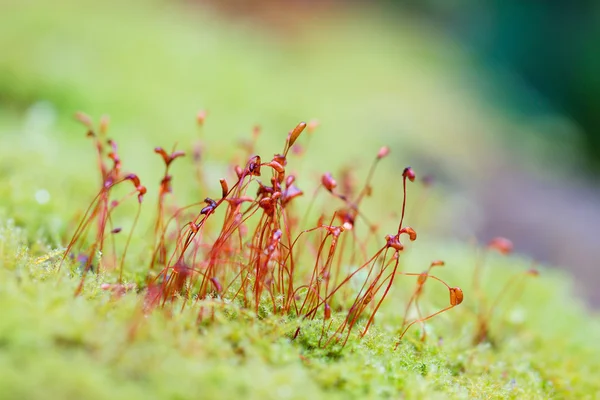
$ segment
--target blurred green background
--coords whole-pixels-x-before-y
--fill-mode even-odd
[[[30,229],[64,232],[74,211],[86,207],[90,179],[95,179],[90,145],[71,116],[80,109],[95,117],[111,115],[111,134],[119,143],[126,168],[151,181],[161,171],[152,150],[155,146],[189,148],[200,138],[205,144],[208,173],[218,178],[230,160],[234,141],[248,136],[255,124],[262,125],[261,154],[278,152],[286,133],[301,120],[318,119],[321,123],[307,155],[316,180],[321,172],[352,164],[360,172],[383,144],[391,146],[393,155],[377,177],[376,188],[398,195],[402,168],[410,164],[421,174],[436,177],[431,203],[416,224],[419,231],[442,240],[485,241],[499,234],[513,239],[517,250],[543,261],[573,270],[592,301],[600,302],[600,294],[591,290],[598,281],[597,227],[600,222],[600,201],[596,173],[600,165],[597,105],[600,101],[597,44],[600,9],[596,2],[551,1],[525,5],[517,1],[344,2],[340,1],[140,1],[120,2],[3,0],[0,4],[0,214]],[[192,166],[186,160],[174,172],[176,189],[202,199],[206,194],[194,192],[193,181],[182,178]],[[194,119],[198,109],[209,110],[205,130],[198,133]]]
[[[596,180],[600,162],[600,115],[597,111],[600,105],[600,54],[597,49],[600,36],[600,3],[592,0],[575,1],[559,0],[540,2],[524,2],[516,0],[495,0],[484,2],[462,0],[450,2],[427,0],[422,2],[392,1],[400,9],[408,9],[429,19],[472,49],[487,67],[499,73],[512,75],[507,93],[509,100],[506,105],[515,111],[530,114],[554,112],[567,116],[577,125],[583,137],[585,162]]]

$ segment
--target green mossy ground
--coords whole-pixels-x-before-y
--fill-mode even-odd
[[[216,312],[214,317],[197,326],[196,319],[200,304],[188,307],[182,312],[158,311],[140,318],[141,297],[132,292],[117,300],[98,287],[108,276],[91,277],[81,298],[72,297],[79,279],[57,273],[57,256],[41,242],[28,242],[25,234],[9,222],[0,229],[0,307],[2,314],[0,321],[0,385],[4,398],[86,398],[91,399],[208,398],[496,398],[595,398],[599,393],[600,349],[593,339],[600,336],[600,323],[573,298],[567,277],[555,271],[542,269],[542,276],[529,282],[522,296],[500,308],[492,327],[493,344],[472,345],[476,322],[471,311],[474,305],[467,282],[474,260],[469,249],[459,245],[447,249],[448,270],[444,278],[465,287],[466,301],[459,307],[439,317],[428,325],[428,340],[422,344],[416,327],[393,352],[406,291],[396,289],[384,304],[375,325],[363,340],[353,337],[345,348],[319,349],[320,323],[304,324],[301,335],[293,342],[290,337],[298,321],[267,316],[260,320],[232,305]],[[486,290],[493,297],[499,282],[528,267],[527,261],[499,257],[491,259]],[[444,302],[434,296],[424,307],[431,310]],[[407,254],[407,264],[420,263],[418,254]],[[39,254],[55,255],[48,260]]]
[[[0,394],[5,399],[300,398],[597,398],[600,394],[600,320],[578,300],[567,273],[541,267],[541,277],[529,280],[521,294],[507,297],[492,320],[492,344],[473,345],[476,303],[470,287],[477,251],[470,245],[428,236],[425,228],[403,256],[405,270],[420,272],[434,259],[444,259],[448,265],[437,275],[465,291],[465,303],[429,322],[427,343],[420,343],[416,326],[393,352],[406,300],[415,281],[399,279],[365,339],[352,337],[345,349],[319,349],[320,324],[306,325],[295,342],[289,339],[298,321],[268,317],[259,320],[231,306],[200,326],[195,323],[199,304],[180,312],[157,311],[139,320],[140,297],[132,292],[117,301],[99,287],[102,282],[114,282],[114,276],[91,276],[83,296],[72,297],[79,278],[56,270],[59,256],[74,228],[74,218],[93,198],[97,179],[91,148],[79,126],[69,121],[74,110],[82,109],[95,116],[108,111],[114,122],[111,134],[121,145],[125,169],[138,173],[153,193],[161,168],[151,150],[155,146],[189,148],[197,136],[192,119],[198,104],[211,108],[203,138],[207,146],[207,173],[218,191],[218,179],[227,167],[231,139],[260,121],[266,132],[259,146],[266,155],[279,150],[286,131],[307,115],[321,118],[324,124],[320,138],[313,140],[309,158],[316,172],[333,170],[348,162],[346,152],[361,165],[383,144],[390,144],[394,158],[377,173],[375,197],[387,191],[397,196],[366,204],[371,209],[385,209],[378,217],[389,218],[399,197],[397,187],[386,187],[411,152],[427,154],[458,175],[467,175],[477,164],[466,143],[497,149],[493,134],[448,141],[447,129],[467,130],[446,124],[444,114],[464,122],[471,130],[495,123],[467,92],[456,102],[453,84],[434,78],[455,68],[442,46],[426,35],[421,44],[388,39],[385,27],[338,27],[316,43],[312,37],[293,38],[291,47],[239,24],[221,25],[212,19],[154,2],[117,7],[115,2],[96,3],[93,8],[69,0],[61,3],[62,8],[9,0],[5,6],[11,17],[0,28],[0,107]],[[531,260],[491,256],[485,274],[485,293],[492,300],[510,277],[529,268]],[[206,197],[195,189],[189,159],[174,165],[175,196],[181,204]],[[128,254],[127,278],[134,281],[143,271],[148,251],[143,222]],[[447,305],[447,292],[428,286],[423,307],[430,312]],[[402,128],[416,133],[399,137],[394,117],[400,105],[405,114]],[[353,143],[347,132],[373,132],[370,143]],[[443,192],[432,194],[431,207],[445,206]],[[155,197],[150,194],[143,221],[150,220]],[[353,75],[368,70],[371,81],[355,80]],[[398,103],[392,93],[403,92],[410,101]],[[405,23],[405,38],[418,29]],[[297,80],[300,69],[312,80]],[[411,188],[411,199],[418,198],[418,188]],[[375,54],[391,54],[382,62]],[[123,228],[132,221],[122,215]],[[444,63],[434,62],[443,53]]]

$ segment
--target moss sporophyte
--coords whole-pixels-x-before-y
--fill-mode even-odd
[[[6,373],[3,387],[14,387],[27,395],[14,398],[44,398],[33,394],[32,376],[46,377],[51,369],[61,375],[51,393],[86,389],[78,383],[83,375],[125,395],[132,388],[143,394],[162,393],[166,398],[189,388],[171,384],[177,378],[197,387],[182,399],[207,391],[230,398],[272,398],[276,390],[293,384],[292,398],[302,398],[309,389],[328,398],[436,398],[592,398],[596,392],[597,350],[588,338],[598,332],[597,319],[571,296],[567,275],[547,269],[539,280],[530,260],[514,255],[511,241],[498,236],[476,250],[446,236],[432,239],[416,215],[435,220],[446,199],[445,191],[410,168],[382,169],[391,160],[389,147],[373,148],[372,163],[348,158],[347,165],[335,173],[327,162],[306,162],[307,144],[317,124],[298,124],[272,158],[256,152],[265,137],[256,127],[248,140],[213,158],[203,126],[188,146],[155,147],[148,143],[146,168],[127,169],[137,161],[107,137],[108,119],[103,118],[99,127],[80,114],[95,151],[89,161],[92,171],[63,171],[82,178],[76,192],[64,192],[69,204],[82,204],[80,213],[57,234],[55,244],[67,243],[66,251],[30,236],[9,220],[0,230],[0,300],[4,311],[0,323],[0,340],[10,363],[23,366],[27,379],[19,384],[18,375]],[[256,387],[257,378],[270,386]],[[433,206],[422,210],[425,199]]]
[[[322,325],[318,347],[345,346],[351,334],[360,326],[358,337],[366,335],[395,281],[401,277],[417,277],[416,285],[398,315],[399,327],[396,348],[413,324],[421,326],[421,341],[426,339],[425,321],[462,304],[464,292],[432,274],[432,268],[444,266],[444,261],[434,260],[424,272],[403,271],[400,266],[406,238],[411,242],[417,241],[417,231],[404,225],[408,182],[415,182],[416,172],[409,166],[402,171],[402,201],[397,231],[391,234],[382,234],[361,209],[362,200],[373,195],[372,181],[378,164],[391,152],[385,145],[377,153],[360,188],[356,189],[348,171],[341,174],[341,184],[329,171],[322,174],[303,213],[295,200],[305,194],[304,190],[297,186],[298,173],[288,173],[288,160],[292,154],[299,158],[304,151],[297,142],[305,130],[311,135],[318,124],[301,122],[288,133],[282,151],[266,161],[254,152],[261,129],[256,128],[250,141],[243,144],[245,162],[231,164],[231,175],[218,180],[220,193],[196,203],[178,207],[170,198],[173,191],[171,165],[186,154],[174,148],[170,153],[159,147],[154,149],[163,165],[164,173],[159,180],[158,197],[152,236],[143,235],[152,250],[142,262],[146,264],[145,278],[137,285],[124,282],[127,254],[147,193],[137,174],[123,172],[116,142],[107,138],[108,119],[103,117],[96,129],[89,116],[79,112],[76,117],[85,127],[94,145],[100,177],[99,189],[77,226],[62,258],[61,266],[69,259],[74,272],[81,274],[81,280],[74,295],[82,295],[88,273],[113,275],[116,282],[103,284],[101,288],[111,291],[117,298],[132,289],[140,293],[143,313],[159,308],[197,306],[198,324],[208,317],[204,306],[225,307],[233,303],[261,318],[269,314],[298,320],[298,326],[290,336],[295,339],[302,334],[303,323],[317,321]],[[490,319],[498,300],[488,309],[483,308],[484,301],[479,284],[482,260],[474,272],[474,292],[480,305],[477,313],[478,329],[474,338],[477,343],[487,339]],[[439,282],[448,294],[448,305],[425,316],[421,310],[422,294],[430,282]],[[132,199],[138,200],[124,244],[116,245],[124,229],[114,226],[114,213]],[[212,193],[214,187],[203,173],[202,158],[203,146],[198,144],[194,151],[196,185],[205,193]],[[489,245],[505,253],[508,241],[498,239]],[[206,113],[202,112],[196,117],[199,128],[204,125]],[[323,191],[330,198],[318,203]],[[416,318],[410,319],[411,312],[416,311]]]

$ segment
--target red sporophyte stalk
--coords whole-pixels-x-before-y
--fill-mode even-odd
[[[482,252],[479,259],[476,263],[473,278],[473,289],[477,303],[476,307],[477,328],[473,340],[473,344],[479,344],[486,341],[490,341],[490,327],[493,316],[501,300],[511,292],[517,294],[522,293],[523,285],[526,278],[532,276],[538,276],[539,272],[533,267],[526,271],[515,274],[507,281],[500,292],[491,302],[491,306],[487,306],[488,299],[481,287],[482,271],[487,253],[491,251],[495,251],[503,255],[508,255],[512,253],[513,249],[513,244],[509,239],[502,237],[496,237],[489,241],[486,247]]]
[[[305,193],[297,184],[297,175],[288,172],[288,157],[295,157],[299,139],[305,133],[311,135],[317,124],[301,122],[288,133],[282,152],[266,159],[254,153],[260,129],[254,129],[252,141],[243,144],[246,154],[245,162],[232,166],[233,176],[219,179],[219,193],[206,193],[204,201],[173,209],[166,206],[167,195],[172,192],[171,166],[175,159],[184,156],[183,150],[167,152],[159,146],[153,150],[162,158],[164,173],[159,182],[157,210],[154,225],[154,238],[144,293],[144,311],[175,304],[179,298],[181,307],[199,304],[198,319],[203,319],[205,302],[234,302],[260,316],[266,313],[297,317],[301,320],[322,320],[320,345],[325,347],[335,342],[345,345],[356,325],[363,324],[360,336],[366,335],[398,275],[418,276],[417,287],[408,301],[405,315],[414,303],[419,318],[409,323],[404,314],[400,339],[414,323],[421,323],[462,303],[462,291],[431,275],[429,270],[444,263],[434,262],[427,271],[419,274],[400,271],[400,257],[405,245],[400,239],[417,240],[417,232],[404,224],[407,195],[407,181],[414,182],[416,173],[409,166],[402,171],[402,207],[397,232],[383,236],[361,209],[363,199],[373,194],[372,181],[377,166],[391,151],[383,146],[377,153],[360,190],[355,188],[350,169],[341,174],[340,185],[330,172],[323,174],[304,214],[298,212],[298,199]],[[146,190],[136,174],[123,174],[115,141],[106,140],[107,120],[103,119],[97,135],[90,117],[78,113],[77,119],[85,125],[95,144],[101,176],[101,187],[75,231],[63,257],[81,254],[82,278],[76,294],[81,293],[86,276],[92,269],[92,260],[102,252],[107,229],[113,242],[119,240],[121,228],[112,227],[112,212],[129,197],[137,195],[139,206],[119,259],[118,284],[104,286],[119,296],[132,288],[123,283],[126,256]],[[449,289],[451,306],[424,317],[419,308],[420,295],[429,278],[443,283]],[[320,189],[330,196],[315,224],[306,224]],[[128,181],[134,189],[123,198],[115,199],[114,188]],[[194,162],[200,175],[200,153],[194,150]],[[199,113],[196,119],[201,130],[207,114]],[[96,224],[96,235],[88,235],[90,227]],[[373,254],[371,242],[376,242],[378,248]],[[299,326],[294,337],[302,333]]]
[[[413,303],[417,312],[418,317],[418,321],[420,321],[422,328],[421,336],[421,340],[424,341],[426,337],[426,332],[424,326],[424,321],[419,305],[419,299],[423,292],[424,287],[430,272],[432,268],[437,267],[441,267],[445,265],[444,261],[437,260],[432,262],[427,270],[417,275],[417,284],[414,291],[407,304],[405,309],[404,316],[404,320],[401,327],[401,331],[403,331],[407,324],[406,318]],[[405,275],[416,275],[411,273],[405,273]]]
[[[164,174],[160,182],[158,197],[158,208],[155,227],[154,229],[155,235],[155,241],[158,251],[158,261],[160,264],[164,264],[166,256],[166,247],[164,241],[164,237],[160,235],[164,228],[165,199],[166,195],[172,193],[172,177],[169,173],[169,168],[174,160],[185,155],[184,151],[175,151],[175,148],[169,155],[165,150],[160,147],[154,149],[155,153],[160,155],[165,165]]]
[[[75,294],[81,294],[86,275],[93,269],[93,260],[104,252],[104,243],[107,232],[114,234],[120,232],[121,228],[112,228],[112,214],[116,208],[128,198],[137,193],[139,207],[134,219],[133,227],[128,236],[121,259],[119,281],[122,281],[122,270],[127,250],[133,230],[137,221],[143,197],[146,193],[146,189],[135,174],[124,175],[121,170],[121,160],[118,154],[116,142],[110,140],[106,140],[105,135],[108,128],[108,119],[103,116],[97,134],[90,117],[82,113],[77,113],[76,117],[88,130],[87,134],[94,142],[97,155],[97,161],[101,176],[100,190],[86,211],[67,247],[59,266],[61,268],[67,256],[71,254],[76,254],[82,271],[82,278]],[[120,186],[127,181],[131,181],[135,189],[121,199],[114,199],[112,195],[115,187]],[[90,228],[95,222],[96,228],[95,238],[90,246],[87,240]],[[116,250],[113,245],[113,256],[117,259]],[[101,266],[100,262],[96,269],[98,273]],[[111,149],[107,153],[105,144]]]

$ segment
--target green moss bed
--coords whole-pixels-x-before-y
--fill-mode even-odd
[[[86,288],[85,295],[74,299],[73,293],[79,280],[65,275],[58,279],[56,255],[43,241],[28,241],[24,232],[6,220],[0,230],[0,389],[5,399],[81,398],[96,399],[299,398],[538,398],[593,399],[599,394],[600,350],[596,341],[600,334],[600,322],[575,299],[565,273],[543,269],[540,278],[530,281],[518,302],[510,302],[493,324],[493,343],[472,345],[475,325],[467,290],[465,304],[429,323],[430,331],[425,343],[420,342],[418,328],[408,334],[395,352],[398,318],[403,306],[390,299],[381,318],[361,341],[353,335],[345,348],[320,349],[317,345],[321,324],[305,325],[299,338],[290,340],[298,321],[268,316],[260,319],[234,306],[217,310],[208,323],[196,324],[197,305],[175,313],[158,310],[139,319],[140,296],[132,292],[117,300],[98,288],[103,276],[95,277]],[[494,259],[493,280],[505,279],[525,264],[517,258]],[[461,245],[448,249],[457,266],[451,275],[458,279],[467,269],[458,266],[472,263]]]
[[[0,70],[0,305],[0,399],[363,399],[367,398],[448,399],[600,399],[600,317],[579,299],[572,279],[566,271],[537,265],[540,275],[507,290],[490,320],[489,340],[476,345],[478,297],[472,287],[474,269],[482,250],[454,237],[434,237],[418,227],[419,239],[402,253],[402,271],[422,272],[436,258],[447,262],[435,275],[464,290],[464,303],[426,322],[427,339],[421,342],[421,326],[414,324],[395,351],[407,301],[414,289],[415,277],[398,277],[365,337],[358,338],[364,319],[354,329],[346,346],[319,346],[322,324],[263,312],[258,315],[236,304],[205,300],[180,307],[183,300],[143,313],[143,282],[152,248],[151,220],[162,166],[152,150],[156,145],[169,149],[175,143],[190,154],[198,136],[191,117],[199,104],[213,107],[201,137],[207,146],[208,167],[204,172],[213,194],[221,192],[217,181],[229,166],[232,138],[264,120],[261,154],[269,156],[281,148],[283,133],[302,116],[321,116],[324,132],[312,141],[308,157],[294,166],[314,167],[309,177],[356,162],[360,178],[380,145],[389,144],[394,158],[378,171],[374,180],[374,199],[365,205],[366,212],[396,227],[401,195],[399,174],[409,153],[429,154],[446,170],[469,176],[483,157],[499,150],[494,134],[484,139],[480,133],[496,127],[496,114],[476,108],[479,100],[441,78],[464,67],[459,56],[450,64],[445,43],[405,21],[397,37],[377,22],[362,27],[352,18],[328,32],[328,23],[319,23],[313,38],[296,38],[292,48],[238,23],[225,24],[209,15],[161,2],[95,2],[93,10],[82,2],[62,1],[64,13],[55,11],[53,3],[9,1],[11,16],[0,26],[3,60]],[[117,298],[101,286],[117,282],[114,273],[88,274],[81,296],[74,296],[82,275],[69,260],[59,269],[60,260],[79,219],[98,189],[93,149],[70,116],[81,107],[96,115],[109,110],[115,121],[110,133],[120,143],[125,169],[137,172],[149,190],[143,215],[127,256],[125,283],[136,283],[139,289]],[[531,259],[490,253],[486,260],[481,289],[487,305],[497,299],[508,281],[531,268]],[[195,186],[193,165],[188,157],[173,166],[174,194],[180,206],[207,197]],[[426,286],[420,306],[427,315],[448,305],[447,291],[435,282]],[[470,152],[471,137],[456,139],[446,131],[451,124],[457,132],[476,132],[479,151]],[[427,207],[445,208],[444,192],[434,190]],[[119,216],[125,231],[130,227],[134,209]],[[409,199],[414,203],[421,195],[418,187],[410,187]],[[344,57],[338,57],[339,43],[349,44]],[[138,72],[153,65],[156,78]],[[409,120],[396,123],[399,107]],[[332,320],[340,322],[345,315],[333,312]],[[405,102],[388,97],[402,92]],[[209,316],[197,323],[201,308]],[[443,111],[453,118],[434,118]],[[301,70],[311,79],[297,79]],[[362,72],[371,79],[355,80]],[[409,211],[406,222],[415,223]],[[304,188],[313,187],[307,177]]]

